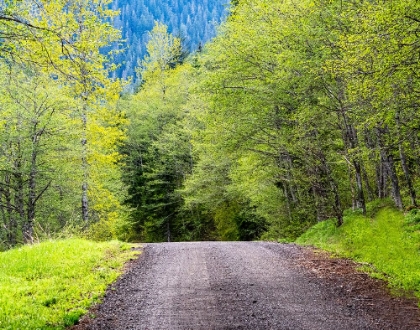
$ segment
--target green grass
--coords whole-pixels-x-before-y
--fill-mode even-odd
[[[378,211],[374,217],[370,218],[357,214],[349,214],[344,219],[344,223],[340,228],[336,228],[334,219],[318,223],[301,236],[295,243],[306,245],[311,245],[332,252],[338,256],[350,258],[366,264],[363,269],[375,277],[386,279],[392,288],[415,294],[420,298],[420,227],[419,223],[420,215],[417,214],[417,210],[413,210],[405,216],[400,212],[387,207]]]
[[[68,239],[70,240],[50,241],[30,246],[26,246],[5,252],[0,253],[0,329],[63,329],[67,326],[73,325],[88,309],[94,303],[99,301],[108,285],[120,275],[124,263],[137,253],[130,250],[131,246],[125,243],[115,242],[96,243],[80,239]]]

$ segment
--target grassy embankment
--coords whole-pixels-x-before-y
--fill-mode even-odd
[[[365,217],[356,213],[349,213],[345,216],[343,225],[337,229],[334,219],[318,223],[301,236],[296,242],[303,245],[311,245],[332,252],[336,255],[349,258],[362,263],[362,270],[366,271],[374,277],[384,279],[389,283],[391,288],[402,290],[409,293],[413,293],[420,298],[420,210],[413,210],[405,214],[387,207],[381,209],[370,217]]]
[[[88,309],[94,303],[99,301],[108,285],[118,277],[122,270],[124,263],[138,253],[131,250],[132,245],[116,242],[96,243],[80,239],[69,239],[67,240],[46,242],[31,246],[27,246],[0,253],[0,329],[62,329],[75,323]]]

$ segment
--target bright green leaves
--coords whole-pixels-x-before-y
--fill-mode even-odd
[[[118,40],[120,36],[119,32],[111,27],[106,21],[115,14],[107,8],[107,2],[91,0],[69,1],[65,0],[43,1],[36,3],[28,0],[13,3],[0,10],[0,29],[3,41],[0,48],[1,55],[11,61],[27,63],[35,63],[44,69],[57,74],[63,74],[67,77],[82,81],[96,76],[92,84],[96,85],[100,82],[97,75],[103,68],[105,57],[99,53],[99,49],[113,41]]]
[[[189,63],[180,64],[184,59],[180,40],[170,35],[164,25],[156,23],[147,48],[149,53],[141,64],[142,86],[136,95],[120,103],[130,120],[128,138],[122,149],[125,156],[124,182],[129,186],[128,204],[136,210],[132,215],[132,234],[146,240],[191,239],[215,238],[224,239],[256,239],[268,228],[264,237],[293,239],[314,222],[335,217],[339,226],[343,219],[343,209],[353,207],[365,212],[367,199],[392,197],[399,208],[409,203],[415,205],[419,166],[416,154],[420,148],[419,139],[417,105],[419,87],[418,74],[418,20],[414,17],[419,10],[416,0],[398,3],[323,1],[264,1],[245,0],[237,2],[228,20],[220,29],[219,36]],[[74,85],[79,95],[88,95],[98,102],[104,96],[88,82]],[[95,109],[96,102],[87,99],[87,105]]]
[[[154,80],[159,80],[161,84],[165,78],[165,73],[167,73],[169,69],[175,68],[177,64],[180,64],[183,59],[183,53],[180,38],[177,38],[168,33],[166,25],[156,22],[154,27],[150,34],[150,40],[147,45],[147,54],[141,64],[141,67],[136,71],[143,81]],[[161,86],[162,90],[164,90],[165,86]]]
[[[17,67],[12,71],[2,70],[2,78],[9,83],[0,86],[0,93],[2,97],[0,104],[0,113],[3,120],[0,132],[0,195],[2,216],[1,221],[2,229],[0,237],[7,247],[22,241],[25,226],[30,224],[35,236],[53,235],[64,228],[79,226],[80,190],[83,176],[81,135],[83,135],[83,127],[79,112],[82,107],[81,101],[65,93],[65,89],[47,76],[36,72],[21,72]],[[87,129],[87,136],[90,142],[88,151],[90,196],[92,209],[92,222],[102,221],[119,222],[124,211],[120,203],[122,188],[120,182],[118,163],[121,157],[116,150],[117,146],[124,138],[122,127],[126,121],[110,106],[92,109]],[[106,237],[117,234],[114,228],[109,228]],[[13,74],[12,80],[7,78],[7,74]]]
[[[365,210],[365,200],[392,195],[397,206],[401,208],[400,185],[405,184],[405,199],[415,203],[414,171],[418,171],[413,152],[408,148],[418,149],[418,116],[415,109],[418,92],[418,63],[417,38],[413,32],[418,30],[418,21],[408,15],[417,12],[417,2],[394,3],[322,1],[249,1],[238,2],[218,36],[199,59],[200,74],[196,91],[201,99],[191,114],[196,121],[198,129],[192,136],[197,158],[193,173],[185,182],[184,194],[188,205],[210,205],[215,214],[226,211],[226,203],[238,200],[246,201],[271,223],[272,237],[279,236],[292,238],[312,222],[335,216],[341,224],[343,208],[351,206]]]
[[[108,2],[93,0],[59,0],[34,2],[27,0],[15,2],[8,2],[6,7],[0,7],[0,36],[2,40],[0,47],[2,83],[0,87],[0,110],[2,117],[0,136],[0,196],[1,226],[6,229],[1,232],[1,248],[23,242],[30,242],[36,237],[52,236],[64,229],[78,231],[81,227],[81,218],[88,220],[80,211],[80,199],[84,200],[90,216],[90,222],[82,224],[85,229],[94,222],[101,223],[101,230],[91,230],[91,236],[98,238],[116,237],[126,210],[120,202],[124,197],[124,190],[121,185],[119,163],[122,159],[116,147],[125,139],[124,128],[127,119],[115,108],[122,87],[120,82],[109,79],[109,72],[105,66],[108,60],[100,49],[119,38],[121,34],[108,23],[115,13],[108,9]]]

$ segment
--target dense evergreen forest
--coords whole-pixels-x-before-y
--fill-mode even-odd
[[[228,20],[219,28],[217,37],[198,52],[186,57],[180,36],[162,23],[155,23],[146,46],[147,54],[138,66],[142,86],[136,94],[120,94],[123,83],[109,74],[113,66],[99,49],[120,39],[120,33],[109,24],[115,15],[106,3],[94,0],[12,1],[0,5],[0,60],[2,80],[0,86],[0,246],[4,248],[39,238],[83,232],[91,238],[103,239],[114,238],[148,241],[221,239],[225,240],[274,239],[294,239],[316,222],[335,217],[337,226],[342,224],[344,211],[349,208],[365,214],[367,202],[383,200],[402,210],[416,207],[420,180],[419,102],[420,4],[415,0],[382,2],[355,0],[350,2],[315,0],[292,1],[246,0],[234,1]]]
[[[125,79],[133,79],[133,82],[139,81],[136,75],[136,69],[143,58],[147,53],[146,46],[149,39],[149,34],[153,27],[156,21],[163,23],[168,26],[168,31],[174,35],[180,37],[182,40],[184,51],[189,52],[193,52],[200,48],[206,42],[215,36],[216,28],[227,15],[229,0],[171,0],[167,1],[159,0],[114,0],[112,3],[112,9],[120,12],[113,20],[114,27],[122,31],[123,42],[113,44],[113,50],[120,50],[114,57],[113,62],[119,65],[118,69],[113,72],[113,77],[117,77]]]

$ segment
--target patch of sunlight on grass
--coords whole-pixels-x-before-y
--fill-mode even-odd
[[[63,329],[67,326],[73,325],[87,310],[92,304],[99,301],[107,287],[111,283],[119,276],[126,261],[133,258],[137,252],[131,250],[129,244],[114,241],[98,243],[80,239],[70,239],[58,241],[51,241],[23,247],[0,253],[0,328],[9,330],[16,329]]]

